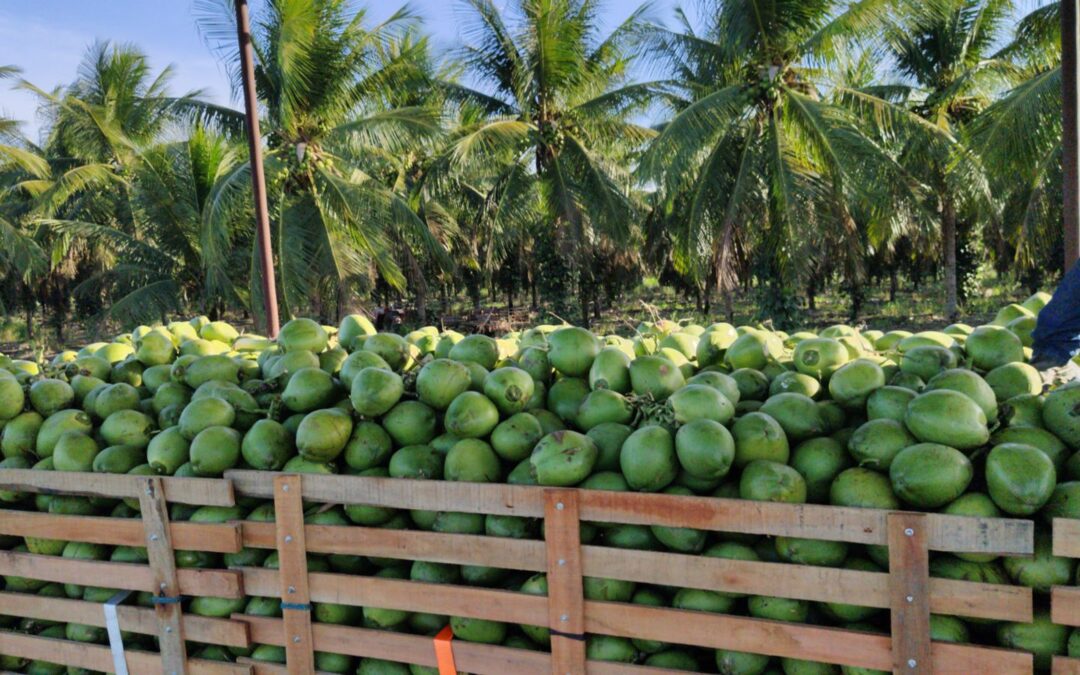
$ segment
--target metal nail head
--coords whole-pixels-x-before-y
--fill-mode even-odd
[[[294,538],[290,535],[286,535],[284,541],[285,539],[285,543],[291,543],[293,539]]]
[[[286,484],[282,486],[282,490],[285,492],[288,492],[290,486],[287,484]]]
[[[561,566],[565,566],[566,562],[566,560],[564,559],[559,559],[558,561],[558,565]]]
[[[564,505],[562,502],[558,502],[556,505],[556,509],[558,510],[562,510],[564,509]]]
[[[166,582],[162,582],[158,585],[161,590],[165,590],[167,587],[167,586]]]
[[[295,586],[289,586],[288,589],[288,593],[292,594],[296,592],[296,590]]]
[[[907,596],[906,597],[906,601],[909,603],[913,603],[914,597],[910,595],[909,595]]]
[[[905,535],[910,537],[914,535],[914,530],[911,528],[907,528],[903,531]]]
[[[151,534],[149,538],[151,542],[156,542],[158,539],[158,535],[156,534]]]
[[[299,637],[298,635],[293,637],[293,641],[295,644],[299,644],[301,641],[300,635]]]
[[[907,663],[908,667],[912,669],[914,669],[917,665],[917,663],[915,659],[909,659]]]
[[[566,614],[564,614],[560,616],[560,621],[563,622],[567,622],[569,618],[570,617]]]

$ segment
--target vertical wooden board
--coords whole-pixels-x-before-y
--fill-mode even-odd
[[[888,513],[887,520],[889,559],[889,580],[891,619],[893,672],[917,675],[930,674],[932,670],[930,627],[929,570],[929,554],[927,534],[927,518],[925,514],[904,512]]]
[[[139,481],[140,489],[139,498],[141,515],[146,537],[146,547],[155,587],[155,612],[158,622],[158,635],[163,673],[167,675],[184,675],[187,671],[187,659],[181,619],[180,590],[171,538],[167,507],[161,479],[157,477],[142,477]]]
[[[295,475],[281,475],[274,478],[274,494],[277,546],[279,557],[279,574],[282,604],[286,654],[289,672],[296,675],[309,675],[315,672],[311,622],[310,600],[300,477]]]
[[[555,675],[577,675],[585,672],[584,608],[578,494],[577,490],[547,489],[545,493],[545,536],[547,559],[549,626],[551,630],[551,672]]]

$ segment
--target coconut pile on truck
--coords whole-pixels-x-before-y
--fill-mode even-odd
[[[1034,624],[932,616],[933,639],[998,645],[1032,651],[1041,670],[1055,653],[1080,656],[1080,632],[1052,624],[1043,600],[1052,585],[1076,585],[1076,561],[1051,555],[1050,519],[1080,516],[1080,382],[1045,391],[1040,373],[1028,363],[1035,317],[1050,297],[1042,293],[1002,309],[990,325],[921,332],[857,330],[846,325],[789,334],[756,326],[643,323],[633,338],[597,335],[573,326],[541,326],[496,338],[423,328],[404,335],[377,332],[364,316],[347,316],[336,329],[302,317],[287,323],[276,340],[240,334],[230,324],[201,318],[134,330],[111,341],[60,353],[47,365],[4,358],[0,363],[0,468],[215,477],[232,468],[632,491],[1034,519],[1036,526],[1034,558],[932,554],[932,576],[1032,587],[1037,597]],[[749,536],[679,528],[582,523],[583,544],[880,571],[889,564],[886,548],[797,538]],[[585,598],[889,632],[889,610],[585,578]],[[730,651],[590,634],[587,657],[697,672],[810,674],[842,672],[837,666]],[[315,603],[313,621],[433,635],[449,623],[458,640],[546,650],[547,628],[377,608]],[[523,517],[312,504],[306,522],[541,539],[542,521]],[[340,555],[309,555],[309,570],[547,593],[546,577],[487,567]],[[3,508],[138,518],[138,502],[2,491]],[[0,536],[0,548],[81,559],[146,562],[145,549]],[[242,499],[235,508],[172,506],[175,522],[273,521],[273,503]],[[202,616],[281,616],[278,599],[193,598],[183,611]],[[0,628],[107,645],[103,628],[0,616]],[[246,548],[232,555],[177,551],[178,567],[277,566],[276,552]],[[318,653],[320,671],[371,675],[436,672],[419,666]],[[9,576],[3,580],[4,591],[106,602],[114,589],[54,584]],[[284,648],[268,645],[240,649],[192,644],[190,652],[204,659],[251,658],[284,664]],[[62,674],[66,667],[0,655],[0,670]],[[152,638],[127,634],[126,643],[152,647]],[[129,601],[151,606],[145,592]],[[844,674],[876,672],[844,667]]]

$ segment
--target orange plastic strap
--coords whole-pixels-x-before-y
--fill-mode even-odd
[[[439,675],[457,675],[457,671],[454,659],[452,645],[453,633],[450,626],[447,626],[434,637],[434,646]]]

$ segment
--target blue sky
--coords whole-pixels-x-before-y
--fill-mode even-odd
[[[71,81],[87,46],[97,39],[136,43],[149,56],[155,71],[171,64],[176,69],[172,87],[177,93],[200,89],[213,101],[233,104],[224,70],[206,47],[195,26],[193,0],[1,0],[0,5],[0,65],[22,66],[25,79],[47,90]],[[457,0],[413,0],[410,5],[425,21],[427,31],[432,34],[436,48],[447,49],[458,42],[461,5]],[[4,82],[0,87],[0,113],[22,120],[31,137],[36,137],[38,126],[36,117],[37,101],[33,95],[23,91],[10,91]],[[607,0],[602,18],[607,28],[617,25],[639,5],[638,0]],[[396,0],[368,0],[360,3],[369,7],[372,20],[385,18],[403,3]],[[692,10],[697,0],[654,0],[655,12],[661,20],[669,20],[675,7],[681,4]],[[1018,0],[1021,14],[1039,4],[1038,0]],[[263,0],[250,0],[256,11]],[[500,6],[507,0],[495,0]]]
[[[49,89],[72,80],[87,46],[97,39],[136,43],[148,55],[155,70],[173,64],[175,71],[173,89],[178,93],[202,88],[213,101],[233,104],[224,70],[206,47],[196,28],[192,0],[3,0],[0,4],[0,65],[17,65],[23,69],[23,77],[41,88]],[[427,30],[432,34],[437,48],[447,49],[458,41],[458,18],[462,7],[454,0],[415,0],[409,4],[424,19]],[[0,85],[0,112],[24,122],[24,128],[34,138],[38,128],[36,119],[37,99],[30,93],[10,90],[6,82]],[[620,0],[608,0],[605,10],[604,22],[616,26],[637,4]],[[370,0],[366,3],[373,20],[383,19],[403,3],[384,0]],[[675,7],[675,0],[663,0],[658,6]],[[261,0],[251,0],[254,11],[261,4]],[[670,9],[661,9],[662,13],[670,16]]]

